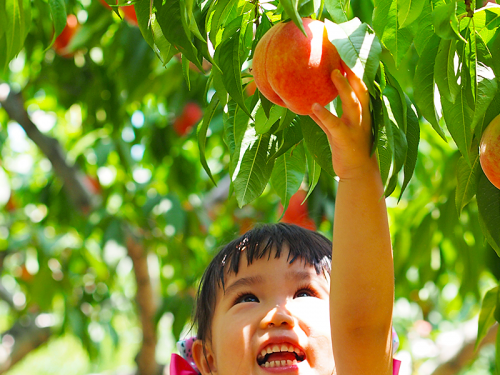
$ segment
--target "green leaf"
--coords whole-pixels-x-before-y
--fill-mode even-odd
[[[308,193],[305,199],[307,199],[313,191],[319,180],[321,173],[322,168],[316,161],[307,147],[307,146],[304,142],[304,146],[307,163],[308,178],[309,184]]]
[[[300,123],[305,142],[308,149],[311,153],[316,161],[326,172],[332,176],[336,176],[332,165],[332,156],[330,146],[326,135],[322,129],[308,116],[300,116]]]
[[[267,117],[263,107],[261,105],[258,110],[255,117],[255,126],[257,134],[262,134],[267,133],[276,122],[286,114],[287,110],[286,108],[276,105],[272,105],[271,109],[268,117]]]
[[[233,184],[238,204],[241,207],[251,202],[262,194],[271,176],[274,162],[268,162],[269,153],[275,148],[274,136],[267,134],[260,135],[256,134],[254,126],[249,126],[246,130],[241,144],[236,149],[237,163],[231,177]]]
[[[391,85],[386,85],[383,92],[383,96],[386,109],[387,108],[389,119],[399,126],[404,132],[406,128],[407,114],[407,104],[404,100],[404,96],[399,86],[398,88]]]
[[[418,119],[418,115],[409,98],[405,95],[405,100],[407,104],[407,123],[406,136],[408,148],[404,165],[404,178],[399,199],[401,199],[402,195],[406,188],[414,172],[417,160],[418,152],[418,147],[420,139],[420,124]]]
[[[473,110],[470,106],[466,98],[466,92],[467,88],[463,85],[461,85],[459,93],[454,103],[450,102],[443,97],[441,97],[441,102],[443,109],[443,115],[448,129],[463,156],[464,156],[467,162],[470,163],[469,156],[469,152],[472,141],[472,135],[471,126],[473,114]]]
[[[462,85],[467,84],[470,89],[469,95],[472,95],[472,101],[476,101],[477,81],[476,74],[477,58],[476,35],[473,28],[474,28],[472,20],[471,20],[470,24],[472,27],[467,28],[467,43],[463,45],[463,53],[460,55],[462,64],[466,67],[462,69],[462,76],[468,73],[468,77],[462,83]]]
[[[299,1],[297,0],[280,0],[280,2],[289,18],[293,19],[292,20],[298,28],[302,31],[305,36],[306,32],[303,25],[302,20],[299,14],[298,9],[298,5]]]
[[[470,201],[474,196],[476,194],[478,178],[480,174],[480,165],[478,149],[477,147],[472,147],[469,157],[471,164],[468,163],[464,157],[460,157],[457,166],[457,187],[455,200],[457,211],[460,214],[462,210]]]
[[[333,22],[337,24],[338,24],[349,21],[345,10],[345,4],[343,4],[343,1],[335,0],[325,0],[324,3],[325,8],[328,12],[330,15]]]
[[[171,43],[167,40],[163,34],[162,30],[156,19],[156,15],[152,14],[151,26],[153,45],[153,49],[164,66],[168,63],[173,56],[178,52]]]
[[[53,40],[62,32],[66,25],[67,21],[67,17],[66,8],[64,0],[49,0],[49,5],[53,21],[54,27],[54,35]]]
[[[487,291],[483,299],[479,315],[478,326],[478,332],[476,341],[475,345],[475,349],[477,349],[479,344],[484,338],[489,330],[496,322],[494,315],[497,305],[497,297],[499,290],[498,286]]]
[[[235,133],[236,131],[236,124],[235,120],[237,111],[239,108],[234,101],[230,101],[225,108],[223,116],[224,132],[224,141],[229,151],[231,158],[235,155],[236,145]],[[235,169],[231,167],[233,163],[232,162],[229,165],[230,174]],[[248,119],[246,125],[245,123],[244,129],[248,124]]]
[[[189,61],[184,55],[181,56],[182,62],[182,68],[183,76],[187,85],[189,91],[191,89],[190,74]]]
[[[215,185],[217,185],[211,173],[210,169],[206,160],[205,149],[206,151],[206,140],[208,128],[211,121],[217,109],[220,102],[217,96],[214,94],[209,105],[206,109],[204,115],[203,119],[198,126],[197,135],[198,139],[198,143],[200,154],[200,160],[203,167],[210,178]]]
[[[459,32],[458,27],[459,22],[456,15],[457,3],[456,1],[452,1],[448,3],[443,3],[436,6],[432,13],[432,15],[435,33],[442,39],[454,39],[458,38],[463,40],[463,39]]]
[[[215,48],[217,47],[220,41],[217,40],[217,36],[220,30],[223,26],[227,20],[228,16],[238,3],[238,1],[234,0],[221,0],[213,3],[209,11],[209,14],[213,13],[211,20],[210,28],[207,24],[207,30],[210,30],[209,35],[210,40]],[[207,16],[207,21],[209,18]]]
[[[285,129],[290,126],[289,125],[293,126],[298,122],[293,120],[297,119],[297,115],[293,112],[288,109],[286,109],[286,113],[285,115],[281,117],[279,126],[278,131],[280,131]],[[297,127],[300,129],[300,126]]]
[[[280,131],[281,137],[278,132],[279,148],[276,154],[272,155],[272,158],[276,158],[282,155],[303,140],[303,135],[298,116],[294,114],[295,115],[290,121],[287,127]],[[288,111],[292,113],[294,112]]]
[[[431,14],[432,12],[432,6],[431,2],[425,2],[424,6],[419,19],[418,24],[414,38],[413,43],[417,52],[419,56],[421,56],[424,48],[433,35],[435,35],[433,23]]]
[[[403,28],[409,25],[418,19],[424,7],[426,0],[398,0],[398,23],[400,28]]]
[[[224,122],[225,136],[226,143],[229,147],[231,159],[229,166],[230,175],[232,175],[234,171],[238,166],[240,156],[238,151],[241,147],[245,134],[249,126],[253,127],[252,120],[233,100],[228,105],[228,113],[227,118]],[[246,102],[251,104],[251,98],[248,98]]]
[[[377,139],[376,150],[378,154],[378,159],[381,176],[384,186],[387,180],[392,163],[393,154],[391,146],[388,139],[388,132],[387,130],[391,125],[381,97],[378,96],[372,100],[374,123],[378,123],[376,138]]]
[[[482,8],[481,10],[474,13],[474,23],[476,32],[478,32],[486,43],[489,43],[491,39],[493,39],[497,33],[497,29],[500,25],[500,6],[494,6],[496,7]]]
[[[440,43],[435,62],[434,71],[435,80],[439,90],[440,95],[446,98],[450,102],[454,102],[457,95],[460,89],[458,82],[459,75],[455,67],[455,59],[458,59],[456,47],[457,40],[448,40],[442,39]]]
[[[264,36],[266,32],[270,30],[273,25],[272,24],[268,17],[264,14],[261,18],[261,21],[258,26],[255,33],[255,37],[252,44],[251,50],[251,54],[249,58],[249,59],[253,59],[253,55],[256,47],[261,38]]]
[[[434,72],[435,62],[440,42],[440,38],[434,35],[428,42],[419,58],[416,68],[414,79],[414,85],[415,89],[414,96],[417,107],[425,118],[433,127],[443,140],[447,141],[443,131],[439,125],[439,118],[434,101],[435,95]]]
[[[192,41],[191,33],[187,28],[183,19],[180,0],[169,0],[164,4],[159,0],[155,0],[155,5],[157,9],[157,20],[166,39],[173,45],[202,71],[203,69],[202,65],[198,57],[198,52]]]
[[[250,113],[245,104],[242,87],[241,72],[241,64],[239,54],[239,39],[240,32],[238,31],[221,44],[217,49],[215,55],[215,59],[221,70],[222,76],[222,81],[227,91],[234,101],[251,117]]]
[[[276,159],[271,176],[271,185],[280,198],[284,208],[283,213],[287,209],[290,198],[299,188],[304,179],[306,168],[306,161],[304,148],[302,143],[299,143],[298,145]]]
[[[402,130],[397,127],[391,120],[388,128],[388,140],[393,152],[393,157],[394,159],[391,177],[388,184],[386,188],[385,195],[388,196],[393,192],[397,184],[398,174],[402,168],[406,159],[407,152],[408,146],[407,142],[406,137]]]
[[[338,25],[328,20],[325,20],[329,40],[334,44],[341,58],[353,71],[358,76],[362,78],[372,94],[375,94],[376,90],[374,86],[375,77],[378,70],[382,48],[378,39],[371,28],[366,24],[361,24],[360,19],[353,19],[349,21]]]
[[[216,91],[216,95],[218,96],[222,106],[226,105],[228,101],[228,94],[223,82],[222,75],[221,71],[216,67],[215,67],[211,69],[211,76],[213,79],[213,85]]]
[[[5,67],[11,59],[15,57],[20,52],[23,47],[25,39],[31,26],[31,4],[29,0],[5,0],[5,16],[6,22],[4,30],[5,30],[5,36],[6,44],[5,53],[6,57],[5,63]]]
[[[500,255],[500,190],[493,185],[483,173],[480,174],[476,196],[478,207],[480,223],[483,232],[488,242],[496,252],[499,257]]]
[[[151,4],[150,0],[138,0],[134,3],[134,7],[138,21],[139,28],[143,37],[153,50],[155,50],[152,28],[150,31],[150,23]],[[153,13],[151,15],[156,21],[156,15]],[[158,29],[162,30],[158,25]]]
[[[398,0],[389,1],[385,0],[376,2],[373,17],[373,26],[382,43],[389,51],[394,58],[397,67],[400,63],[410,47],[413,39],[413,33],[411,28],[407,27],[401,28],[398,21]]]
[[[274,104],[271,102],[259,91],[258,94],[261,102],[261,106],[262,106],[267,117],[269,117],[271,109]]]
[[[206,43],[206,41],[204,37],[201,33],[196,22],[196,20],[193,13],[193,8],[194,0],[183,0],[185,5],[185,15],[189,30],[200,40],[205,43]],[[183,9],[182,6],[181,9]]]
[[[473,132],[476,126],[480,122],[493,99],[498,89],[498,83],[493,70],[491,67],[493,64],[493,57],[488,48],[480,36],[477,34],[477,42],[478,60],[476,68],[477,89],[476,96],[476,100],[474,110],[474,114],[471,126]]]

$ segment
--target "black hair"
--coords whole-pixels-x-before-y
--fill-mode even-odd
[[[252,229],[229,243],[220,250],[210,263],[202,277],[198,292],[193,324],[197,329],[197,338],[204,343],[211,339],[211,325],[214,314],[218,289],[225,290],[225,276],[230,273],[237,274],[239,270],[240,258],[242,254],[246,255],[247,265],[266,256],[269,260],[274,250],[274,258],[281,258],[283,244],[288,244],[287,260],[290,264],[299,258],[307,265],[313,266],[318,276],[322,271],[325,276],[330,275],[331,267],[331,257],[332,245],[331,241],[319,233],[292,224],[278,223],[276,224],[261,224]]]

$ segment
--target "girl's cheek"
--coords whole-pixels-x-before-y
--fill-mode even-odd
[[[302,321],[305,322],[309,322],[313,323],[318,322],[324,323],[325,320],[329,322],[329,301],[327,301],[315,298],[302,298],[300,299],[296,299],[290,303],[290,309],[293,310],[294,315]]]

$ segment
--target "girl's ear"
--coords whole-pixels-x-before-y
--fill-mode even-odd
[[[193,343],[192,350],[192,355],[198,369],[202,375],[217,375],[217,370],[215,362],[215,357],[209,345],[204,346],[203,342],[201,340],[197,340]]]

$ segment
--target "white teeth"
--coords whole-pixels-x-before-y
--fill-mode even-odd
[[[262,350],[261,355],[263,358],[267,353],[267,351],[266,350]]]
[[[288,352],[294,352],[294,348],[291,344],[289,347],[288,345]]]
[[[271,347],[267,347],[266,353],[268,354],[273,353],[273,351]]]
[[[288,346],[286,344],[282,344],[281,347],[281,352],[287,352],[288,350]]]
[[[276,361],[266,362],[260,366],[263,367],[267,368],[272,367],[270,368],[278,367],[282,367],[286,366],[297,365],[297,361],[296,360],[290,361],[292,360],[280,360],[282,361]]]
[[[273,352],[280,352],[280,347],[279,349],[278,345],[274,345],[272,349],[273,349]]]

